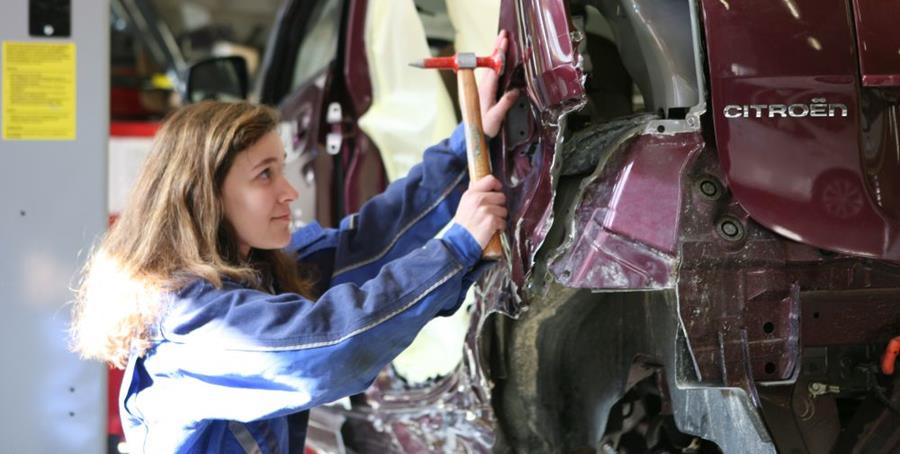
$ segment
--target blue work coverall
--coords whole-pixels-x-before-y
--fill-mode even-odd
[[[175,453],[190,452],[242,453],[247,452],[277,453],[302,452],[309,409],[365,390],[384,366],[409,345],[423,326],[436,315],[449,315],[456,311],[480,268],[481,247],[461,225],[453,224],[439,240],[434,236],[451,221],[468,180],[463,130],[459,126],[450,138],[426,150],[422,162],[344,221],[338,229],[324,229],[315,223],[294,232],[289,250],[301,263],[315,265],[320,276],[321,296],[315,302],[294,294],[269,294],[227,280],[219,289],[200,279],[167,296],[166,311],[152,331],[153,345],[144,355],[130,358],[120,392],[120,412],[131,452]]]

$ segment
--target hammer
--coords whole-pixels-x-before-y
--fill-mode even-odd
[[[473,53],[458,53],[454,56],[428,58],[409,64],[414,67],[432,69],[452,69],[457,73],[459,100],[463,119],[467,150],[468,166],[470,181],[475,181],[491,173],[491,165],[489,152],[483,131],[480,102],[474,72],[475,67],[484,67],[492,69],[498,74],[502,72],[504,65],[504,56],[498,47],[490,57],[478,57]],[[499,260],[502,256],[502,251],[499,232],[495,233],[483,251],[482,258],[489,260]]]

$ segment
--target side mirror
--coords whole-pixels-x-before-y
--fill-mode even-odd
[[[248,80],[247,65],[245,59],[239,56],[230,56],[228,57],[217,57],[205,60],[192,64],[187,71],[185,92],[183,97],[185,103],[193,103],[205,100],[236,101],[246,99],[248,91]]]

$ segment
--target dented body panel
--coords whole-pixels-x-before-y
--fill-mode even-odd
[[[500,28],[514,32],[516,48],[511,50],[518,57],[510,62],[517,67],[520,62],[528,82],[527,91],[530,98],[539,112],[557,112],[564,106],[578,101],[583,94],[582,74],[571,36],[565,3],[561,1],[517,0],[502,3],[501,10]]]
[[[499,28],[507,30],[511,36],[506,63],[506,72],[499,85],[504,89],[521,88],[527,94],[510,113],[501,138],[503,152],[492,154],[494,174],[503,181],[507,191],[510,215],[507,234],[510,277],[516,285],[521,286],[534,263],[534,256],[543,242],[552,222],[554,171],[562,124],[567,113],[580,107],[584,102],[583,79],[578,55],[570,38],[569,24],[564,1],[515,0],[502,2]]]
[[[707,0],[503,0],[498,26],[511,34],[501,88],[523,90],[492,147],[493,172],[504,184],[509,214],[504,244],[505,257],[479,281],[463,348],[463,361],[452,373],[415,386],[386,369],[364,396],[356,396],[350,409],[329,408],[319,427],[361,452],[607,452],[611,450],[690,452],[850,452],[856,449],[900,449],[888,401],[900,405],[900,379],[879,375],[873,367],[886,341],[900,333],[900,142],[895,63],[885,52],[898,47],[885,16],[898,12],[892,3],[863,0],[805,0],[746,2]],[[357,109],[365,108],[365,83],[347,92]],[[356,85],[362,74],[345,69],[345,79]]]
[[[581,200],[577,204],[570,230],[576,234],[559,249],[561,253],[550,261],[550,268],[557,280],[567,287],[611,290],[616,289],[628,290],[673,288],[675,284],[681,191],[688,166],[704,145],[702,137],[695,133],[673,136],[638,135],[605,152],[612,156],[585,182]]]

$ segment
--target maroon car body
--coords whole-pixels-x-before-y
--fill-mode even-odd
[[[493,143],[493,171],[505,184],[510,212],[506,258],[480,281],[461,363],[453,373],[413,386],[389,369],[350,408],[326,407],[313,412],[309,445],[322,451],[399,452],[896,452],[900,447],[900,382],[877,368],[886,343],[900,332],[900,122],[900,35],[894,29],[900,5],[876,0],[796,0],[749,2],[718,0],[502,0],[498,28],[509,30],[512,38],[501,88],[522,88],[526,94],[509,113],[501,137]],[[299,125],[296,142],[315,171],[319,220],[329,225],[382,188],[386,180],[377,150],[353,122],[372,104],[363,29],[368,1],[350,0],[341,2],[340,38],[334,60],[306,85],[287,89],[310,8],[319,2],[288,1],[282,10],[264,70],[261,100],[280,105],[285,118]],[[340,145],[332,154],[323,149],[332,142]]]
[[[850,3],[840,0],[827,2],[795,2],[793,8],[773,2],[765,6],[734,5],[730,10],[713,3],[704,3],[707,36],[730,36],[734,39],[708,41],[711,94],[718,153],[730,190],[755,221],[788,237],[810,245],[856,255],[895,260],[900,259],[898,239],[898,187],[882,180],[900,170],[896,153],[897,137],[891,121],[876,121],[897,106],[880,101],[875,89],[863,88],[864,78],[890,78],[886,71],[898,72],[879,55],[880,40],[861,36],[885,30],[870,31],[868,21],[858,20],[859,40],[855,39]],[[895,4],[862,1],[852,2],[869,15],[887,17],[900,11]],[[777,48],[790,58],[764,58],[766,50]],[[727,106],[750,105],[748,116],[732,117],[739,109]],[[773,110],[769,105],[784,106],[785,114]],[[879,168],[866,169],[865,162],[876,163]],[[860,67],[878,74],[860,74]],[[888,32],[883,40],[897,42]],[[797,180],[811,184],[796,185]]]

